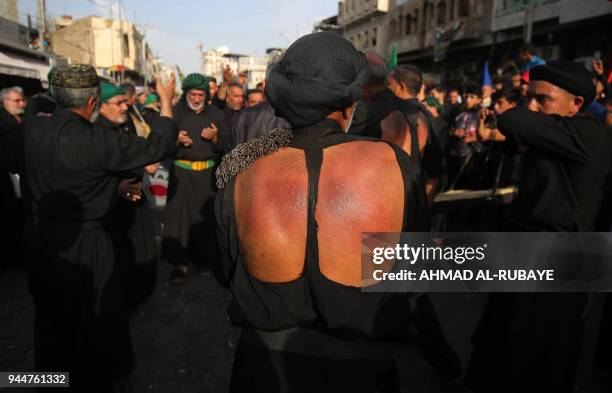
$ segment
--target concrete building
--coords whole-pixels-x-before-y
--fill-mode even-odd
[[[343,35],[347,38],[359,49],[372,49],[384,55],[387,54],[390,30],[388,13],[393,0],[340,0],[338,6],[338,15],[337,20],[338,26],[343,30]]]
[[[19,19],[18,4],[17,0],[0,0],[0,18],[6,19],[15,23],[20,23]]]
[[[45,52],[29,48],[30,40],[27,27],[19,23],[19,14],[16,1],[0,1],[0,86],[21,86],[29,96],[48,87],[47,75],[52,64],[55,64],[56,58]]]
[[[494,0],[492,25],[491,29],[496,45],[493,52],[501,64],[515,51],[522,41],[528,40],[534,44],[539,51],[539,55],[547,59],[588,59],[588,64],[596,51],[600,51],[609,56],[612,52],[612,3],[598,0],[531,0],[526,2],[517,0]]]
[[[593,54],[596,49],[610,54],[610,39],[612,31],[612,3],[597,0],[367,0],[340,0],[338,4],[338,23],[346,37],[360,50],[374,50],[388,58],[393,48],[397,48],[399,64],[410,63],[417,65],[425,71],[437,74],[443,80],[458,83],[478,76],[482,71],[483,64],[487,59],[494,67],[506,65],[512,58],[516,59],[518,48],[527,37],[541,50],[544,57],[573,59]]]
[[[248,88],[254,88],[258,82],[262,82],[265,78],[268,62],[268,58],[231,53],[227,47],[221,47],[215,50],[207,50],[202,53],[202,66],[201,71],[204,75],[213,76],[220,82],[223,80],[222,67],[230,65],[236,78],[241,71],[247,73],[247,84]]]
[[[338,16],[334,14],[334,16],[326,18],[318,22],[314,25],[313,32],[331,32],[342,35],[342,30],[338,23]]]
[[[91,16],[75,20],[68,16],[63,16],[56,21],[55,30],[50,35],[52,51],[56,54],[68,58],[72,62],[92,65],[97,69],[99,74],[119,80],[128,79],[140,84],[147,80],[151,80],[153,76],[160,68],[159,61],[153,54],[142,33],[131,22],[103,18]]]

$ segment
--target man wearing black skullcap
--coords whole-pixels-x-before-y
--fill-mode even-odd
[[[367,60],[349,41],[333,33],[315,33],[300,38],[289,47],[283,59],[270,70],[264,92],[278,115],[290,123],[292,129],[280,128],[241,145],[225,156],[217,172],[218,193],[215,204],[218,234],[222,256],[214,271],[219,281],[231,289],[234,298],[229,310],[231,321],[243,328],[233,364],[230,392],[399,392],[399,385],[391,350],[398,341],[408,337],[413,322],[409,294],[365,293],[361,292],[361,232],[428,231],[429,214],[423,183],[418,167],[404,151],[390,143],[348,134],[356,101],[362,97],[362,88],[368,77]]]
[[[207,95],[210,89],[209,78],[196,72],[185,77],[182,85],[183,95],[174,108],[174,117],[181,131],[186,131],[189,140],[188,144],[178,147],[170,175],[162,244],[162,257],[174,266],[170,279],[172,284],[182,284],[190,269],[189,261],[201,265],[214,256],[214,234],[213,201],[216,191],[214,184],[214,171],[219,155],[218,140],[224,132],[224,113],[213,105],[207,105]]]
[[[158,80],[158,89],[162,98],[162,110],[159,125],[147,139],[121,133],[113,133],[92,124],[99,112],[100,88],[95,70],[89,66],[76,64],[57,68],[50,83],[52,94],[58,106],[51,116],[38,116],[29,120],[24,129],[25,167],[23,177],[26,191],[32,203],[32,216],[27,225],[26,233],[29,286],[36,310],[34,331],[35,367],[37,371],[70,371],[70,392],[109,392],[115,383],[129,373],[134,364],[121,275],[113,256],[113,243],[108,234],[106,218],[117,198],[117,174],[162,160],[173,154],[177,137],[177,130],[171,114],[171,102],[174,91],[174,82],[163,85]]]
[[[507,230],[520,231],[583,232],[594,231],[594,222],[602,201],[602,185],[609,166],[612,149],[609,133],[601,123],[590,116],[586,111],[594,95],[594,89],[589,72],[581,65],[569,62],[551,62],[546,65],[533,68],[530,72],[529,94],[531,111],[524,108],[510,109],[498,117],[498,130],[505,135],[507,148],[516,151],[521,144],[528,150],[524,153],[519,194],[512,207]],[[587,293],[542,294],[492,294],[477,333],[468,378],[469,386],[476,392],[572,392],[581,349],[587,299]]]

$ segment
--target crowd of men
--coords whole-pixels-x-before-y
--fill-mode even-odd
[[[220,282],[234,293],[231,321],[246,328],[234,363],[233,391],[300,391],[296,384],[310,383],[315,391],[329,391],[330,377],[303,382],[295,373],[284,374],[282,364],[334,374],[343,385],[347,365],[321,347],[323,363],[311,354],[316,345],[343,347],[354,340],[375,342],[385,336],[353,326],[341,311],[332,316],[325,306],[355,308],[356,316],[362,311],[354,293],[327,299],[316,274],[345,287],[360,287],[353,268],[329,261],[348,257],[334,250],[334,244],[355,245],[355,233],[378,231],[609,231],[612,226],[612,153],[610,72],[595,58],[589,69],[578,63],[540,59],[531,45],[522,46],[518,57],[523,66],[491,76],[487,66],[482,79],[449,86],[427,77],[413,64],[389,69],[386,60],[374,52],[359,53],[343,38],[318,32],[296,41],[281,61],[271,65],[267,80],[248,87],[245,74],[234,75],[230,67],[223,68],[223,81],[194,72],[181,80],[182,96],[175,97],[175,76],[140,87],[101,82],[93,68],[83,65],[55,67],[49,75],[50,90],[27,98],[19,86],[0,90],[0,124],[3,237],[6,247],[27,267],[30,291],[35,305],[34,337],[36,370],[69,370],[74,392],[111,392],[134,365],[128,318],[154,290],[158,255],[155,235],[161,227],[161,259],[173,265],[170,283],[182,285],[195,267],[212,268]],[[555,296],[505,294],[491,296],[479,327],[465,383],[476,392],[570,392],[581,346],[587,298],[584,294]],[[458,190],[493,190],[511,186],[519,190],[512,204],[484,209],[461,206],[445,211],[436,209],[436,194]],[[464,375],[441,331],[420,331],[416,338],[442,361],[441,374],[455,380]],[[145,181],[165,164],[170,173],[163,223],[157,222]],[[354,391],[397,391],[395,384],[382,384],[390,370],[369,359],[357,365],[376,379],[354,378]],[[425,295],[410,316],[420,315],[422,330],[440,325]],[[277,343],[292,337],[308,344],[278,348]],[[604,324],[610,328],[612,302],[608,298]],[[288,290],[286,283],[300,284],[300,276],[314,283]],[[270,365],[261,362],[259,347],[269,350]],[[611,364],[604,350],[598,360],[604,368]],[[274,354],[286,352],[298,353],[299,361]],[[356,204],[358,220],[344,215]],[[326,216],[327,201],[337,209],[335,215]],[[611,344],[603,327],[600,342]],[[348,193],[358,195],[345,201],[335,200]],[[252,363],[265,381],[247,369]],[[332,228],[347,228],[338,235]],[[352,348],[341,355],[351,358]]]

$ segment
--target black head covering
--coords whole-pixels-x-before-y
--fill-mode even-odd
[[[557,86],[577,96],[582,96],[587,104],[591,102],[595,95],[595,88],[592,79],[592,74],[588,71],[584,65],[569,61],[552,61],[544,65],[533,68],[530,72],[530,81],[545,81]]]
[[[333,112],[350,106],[362,97],[362,87],[369,79],[368,65],[365,55],[357,50],[348,40],[338,35],[327,32],[320,32],[307,35],[297,40],[289,47],[281,61],[271,66],[265,90],[268,100],[275,109],[277,115],[285,119],[294,127],[299,127],[317,123]]]
[[[476,95],[480,97],[482,97],[482,88],[478,83],[474,82],[469,82],[464,85],[463,90],[463,94],[471,94]]]

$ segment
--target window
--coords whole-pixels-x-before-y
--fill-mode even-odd
[[[470,1],[468,0],[459,0],[459,17],[468,17],[470,13]]]
[[[441,1],[437,6],[437,23],[439,26],[443,26],[446,22],[446,3],[445,1]]]
[[[127,34],[123,34],[123,56],[126,58],[130,57],[129,42],[129,37]]]
[[[410,14],[406,14],[405,17],[405,33],[406,35],[410,35],[412,32],[412,17]]]
[[[414,19],[414,32],[417,33],[419,28],[419,9],[415,10]]]
[[[364,48],[368,48],[369,42],[369,31],[365,31],[364,36],[364,44],[363,46]]]
[[[374,28],[372,34],[372,47],[376,47],[377,45],[377,35],[378,31],[377,28]]]
[[[427,17],[426,21],[427,21],[429,26],[433,27],[434,25],[434,8],[433,4],[429,3],[427,9]]]
[[[362,40],[361,34],[358,34],[357,37],[357,46],[360,47],[361,45],[361,41],[362,43],[361,38]]]
[[[450,0],[450,4],[449,21],[453,21],[455,17],[455,0]]]
[[[395,36],[397,29],[397,23],[396,19],[392,19],[390,23],[390,34],[389,34],[391,38],[395,38]]]
[[[397,35],[398,37],[402,35],[402,29],[404,26],[404,16],[400,14],[398,24]]]

